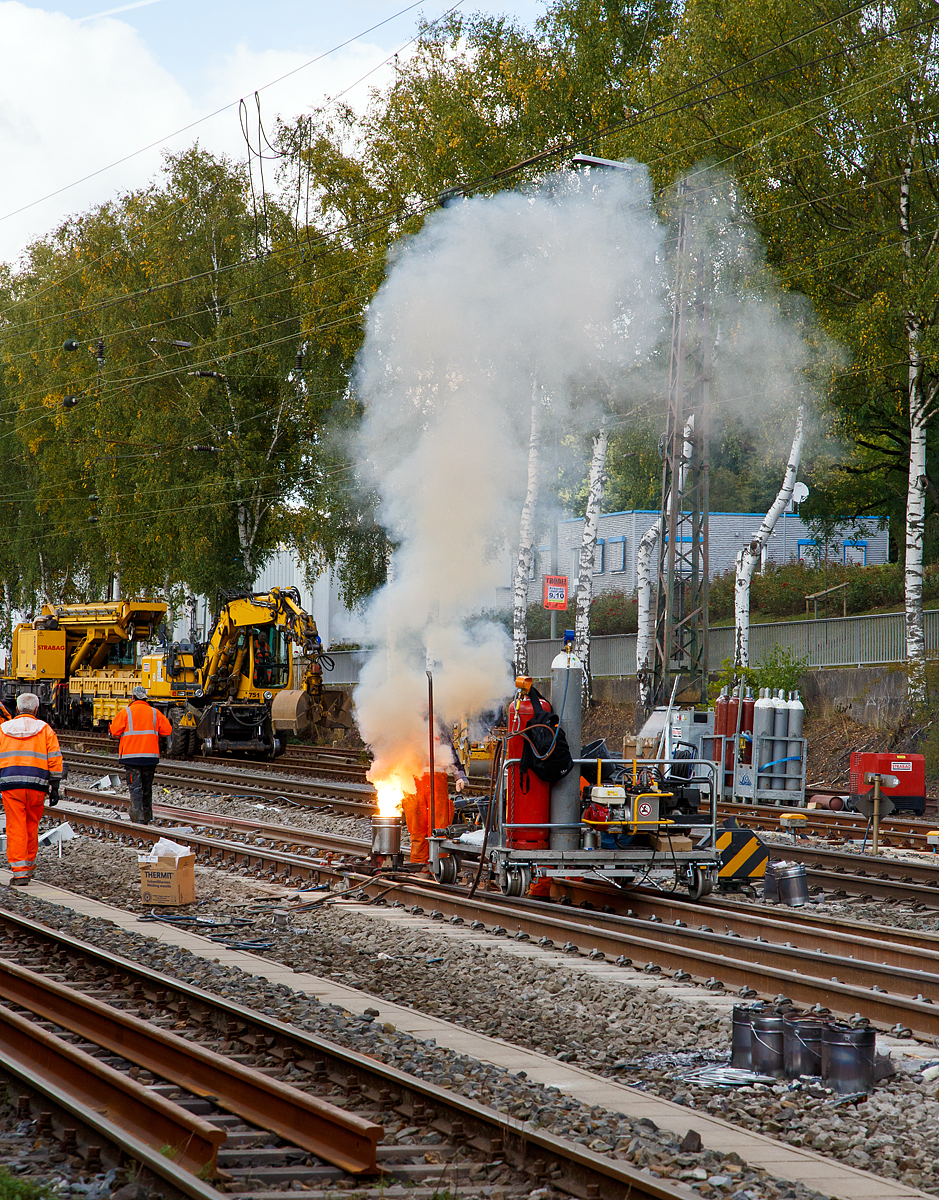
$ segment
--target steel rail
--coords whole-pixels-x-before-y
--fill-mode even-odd
[[[212,1098],[221,1107],[285,1139],[352,1174],[371,1174],[377,1169],[376,1146],[384,1132],[381,1127],[159,1027],[12,962],[0,959],[0,996],[161,1077],[183,1087],[195,1095]],[[205,1165],[204,1157],[195,1170]]]
[[[170,1158],[187,1171],[203,1177],[216,1175],[218,1148],[226,1139],[226,1133],[107,1064],[0,1004],[0,1067],[7,1072],[41,1074],[61,1093],[66,1093],[83,1105],[94,1108],[103,1116],[119,1124],[128,1133],[159,1152],[165,1147],[171,1149]],[[3,989],[0,994],[6,999],[34,1011],[31,1004]],[[8,965],[0,961],[0,984]],[[58,1024],[64,1023],[48,1013],[43,1013]],[[110,1011],[118,1020],[123,1015]]]
[[[19,1092],[17,1114],[22,1117],[36,1110],[40,1121],[47,1121],[49,1132],[65,1145],[73,1136],[77,1145],[84,1144],[87,1158],[94,1152],[95,1156],[118,1167],[125,1155],[143,1168],[144,1178],[148,1173],[171,1200],[219,1200],[220,1193],[188,1171],[101,1113],[99,1103],[86,1104],[56,1085],[45,1072],[12,1061],[0,1063],[0,1075],[6,1075],[14,1081]],[[24,1087],[30,1094],[22,1095]],[[60,1132],[55,1135],[56,1124]]]
[[[235,1025],[241,1038],[254,1033],[278,1048],[289,1048],[293,1065],[326,1075],[347,1092],[359,1091],[394,1106],[405,1116],[431,1121],[432,1127],[456,1142],[462,1141],[531,1174],[535,1180],[550,1178],[553,1186],[577,1196],[616,1200],[687,1200],[688,1190],[644,1174],[624,1162],[610,1158],[374,1059],[346,1048],[176,978],[151,969],[7,910],[0,909],[0,925],[14,932],[14,936],[47,945],[100,966],[112,974],[138,983],[151,996],[173,994],[191,1011],[205,1010]],[[215,1195],[206,1187],[198,1200]],[[265,960],[258,957],[259,974],[263,974]],[[0,942],[0,959],[5,950]]]
[[[312,879],[318,882],[322,874],[334,879],[340,874],[330,862],[287,852],[277,851],[265,846],[186,833],[186,842],[191,845],[197,858],[208,865],[255,867],[257,872],[299,881]],[[44,815],[59,823],[66,821],[80,832],[100,833],[111,839],[131,841],[139,845],[157,841],[163,834],[163,830],[96,813],[90,813],[61,804],[51,810],[47,809]],[[334,847],[323,851],[324,855],[342,857],[348,852],[332,835],[322,834],[322,843]],[[351,839],[341,839],[346,843]]]
[[[235,861],[269,863],[270,874],[275,874],[278,866],[319,879],[343,877],[361,882],[363,895],[379,891],[388,899],[404,903],[432,899],[436,912],[479,922],[488,917],[496,928],[512,923],[520,934],[552,940],[565,939],[572,947],[589,940],[591,950],[628,962],[637,954],[648,960],[649,969],[668,969],[699,979],[719,980],[725,985],[755,989],[765,994],[790,993],[795,1001],[825,1004],[849,1015],[860,1007],[874,1020],[887,1026],[906,1025],[925,1038],[939,1037],[939,1010],[929,1004],[933,997],[939,998],[939,976],[928,959],[928,969],[915,970],[806,947],[788,946],[716,932],[593,913],[586,919],[567,908],[560,914],[555,906],[497,896],[470,899],[458,891],[407,881],[375,880],[335,866],[240,843],[224,843],[195,836],[188,840],[204,849],[230,854]],[[109,826],[120,836],[155,840],[159,832],[97,815],[85,819]]]
[[[717,805],[719,818],[734,817],[741,827],[782,833],[781,817],[795,815],[805,818],[804,830],[817,836],[863,839],[868,822],[862,815],[844,811],[740,804],[721,802]],[[926,840],[928,833],[935,827],[936,817],[910,818],[891,816],[880,821],[881,835],[895,845],[905,844],[906,848],[930,849]]]
[[[919,997],[925,987],[939,999],[939,977],[923,972],[900,973],[874,964],[744,939],[704,929],[681,928],[591,912],[588,920],[575,920],[571,908],[559,915],[556,908],[538,901],[475,897],[410,881],[380,894],[385,903],[413,901],[416,895],[434,906],[432,915],[475,921],[481,930],[487,918],[493,928],[505,934],[509,928],[528,939],[545,939],[553,946],[563,938],[565,948],[598,957],[614,958],[624,965],[632,965],[632,954],[638,954],[652,973],[668,968],[681,978],[705,980],[713,986],[752,989],[770,996],[782,993],[799,1003],[824,1005],[848,1016],[859,1009],[874,1022],[887,1027],[902,1025],[928,1040],[939,1036],[939,1006]],[[901,982],[910,993],[916,988],[918,998],[882,989],[876,980]],[[868,986],[847,982],[830,973],[833,968],[854,978],[859,970]],[[361,887],[363,897],[379,891],[372,879]],[[419,914],[425,911],[419,903],[411,908]],[[818,975],[806,973],[811,966],[818,967]]]
[[[309,783],[295,779],[279,778],[276,787],[270,786],[271,780],[262,775],[252,775],[231,765],[222,769],[162,760],[155,774],[156,782],[212,792],[222,791],[237,795],[249,793],[251,798],[259,798],[274,802],[292,802],[306,807],[321,808],[325,806],[352,815],[372,816],[375,812],[375,790],[370,784],[344,783],[326,779],[311,779]],[[77,754],[66,750],[65,757],[69,765],[107,772],[113,770],[116,761],[100,755]]]
[[[199,828],[219,828],[262,838],[275,844],[274,848],[306,848],[329,853],[366,857],[370,852],[370,845],[361,839],[239,817],[225,813],[215,813],[156,802],[153,806],[154,819],[168,823],[191,824]],[[63,793],[66,801],[76,801],[102,808],[129,810],[130,802],[129,797],[66,786]],[[48,810],[45,815],[56,815]]]

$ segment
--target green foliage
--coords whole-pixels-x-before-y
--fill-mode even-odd
[[[848,614],[867,612],[878,608],[902,604],[904,597],[904,577],[902,564],[895,563],[867,566],[792,561],[787,563],[768,563],[764,572],[754,574],[751,583],[751,619],[773,620],[805,615],[805,596],[843,582],[847,582],[846,597]],[[709,594],[711,620],[733,619],[734,614],[734,571],[730,570],[712,581]],[[926,602],[939,600],[939,563],[924,568],[923,595]],[[819,617],[841,616],[843,612],[842,593],[838,591],[818,600]],[[810,617],[815,615],[814,601],[810,601]]]
[[[4,1167],[0,1167],[0,1200],[52,1200],[56,1193],[50,1188],[13,1175]]]
[[[717,681],[709,685],[709,694],[712,699],[718,696],[724,687],[731,688],[741,682],[752,689],[757,697],[761,688],[791,692],[799,689],[809,661],[808,657],[796,658],[790,647],[783,648],[777,643],[766,658],[755,666],[735,669],[733,658],[723,659]]]

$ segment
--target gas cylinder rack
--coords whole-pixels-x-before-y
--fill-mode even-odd
[[[720,753],[717,743],[723,740],[725,769],[722,778],[722,793],[725,798],[751,804],[768,802],[786,806],[804,806],[805,798],[807,740],[802,736],[804,709],[798,692],[787,693],[764,688],[755,702],[748,688],[740,711],[739,688],[729,697],[726,688],[714,705],[715,758]]]
[[[643,882],[671,888],[685,886],[693,899],[709,894],[716,882],[720,859],[716,850],[716,806],[722,763],[679,756],[652,759],[574,758],[574,769],[554,783],[539,777],[524,750],[532,723],[562,728],[570,745],[580,748],[582,667],[567,645],[553,662],[550,705],[525,678],[517,680],[519,690],[509,708],[505,754],[483,827],[455,836],[439,829],[429,839],[431,869],[439,882],[453,885],[465,868],[481,873],[486,867],[505,894],[521,896],[536,884],[536,893],[553,879],[607,881],[620,888]]]

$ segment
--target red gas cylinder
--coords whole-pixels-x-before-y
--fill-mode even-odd
[[[550,819],[550,785],[529,770],[521,777],[518,761],[522,756],[526,741],[520,734],[529,724],[535,712],[534,703],[528,695],[510,705],[509,713],[506,761],[511,763],[507,770],[506,809],[506,846],[526,850],[549,848],[549,831],[545,827]],[[539,711],[551,712],[551,705],[540,697],[537,701]],[[514,825],[524,827],[510,828]]]
[[[727,689],[724,688],[715,703],[715,708],[714,731],[715,735],[724,735],[726,732],[728,701]]]

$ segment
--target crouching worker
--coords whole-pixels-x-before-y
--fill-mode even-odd
[[[131,703],[121,711],[109,726],[110,735],[120,737],[119,756],[126,769],[130,800],[130,820],[136,823],[150,824],[152,820],[152,784],[160,755],[159,736],[170,736],[173,729],[164,714],[147,703],[147,692],[143,686],[133,688]]]
[[[51,807],[58,803],[60,782],[63,774],[63,761],[56,734],[46,722],[36,718],[40,700],[34,693],[23,693],[17,699],[17,716],[0,724],[0,791],[6,816],[7,856],[12,875],[11,885],[26,886],[34,873],[38,846],[38,828],[48,790]]]

